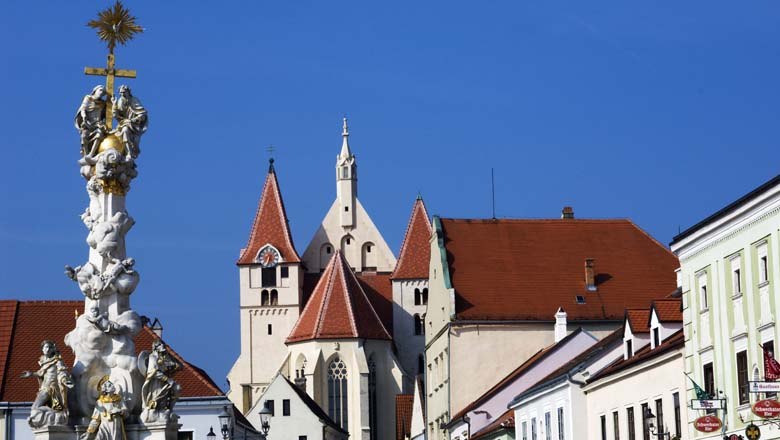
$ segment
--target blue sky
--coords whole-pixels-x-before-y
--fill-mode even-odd
[[[546,1],[436,2],[255,2],[127,1],[147,32],[116,52],[118,67],[138,69],[138,79],[126,81],[150,111],[150,128],[143,140],[139,174],[128,197],[128,210],[138,222],[128,236],[128,254],[136,259],[142,280],[131,300],[136,311],[163,320],[166,340],[191,361],[206,369],[220,385],[239,351],[237,255],[247,238],[267,166],[266,146],[275,145],[278,175],[297,249],[302,252],[335,196],[334,164],[340,145],[341,117],[346,113],[360,170],[360,199],[394,250],[398,250],[414,198],[420,191],[432,214],[455,217],[490,217],[490,169],[495,167],[496,207],[498,217],[557,217],[563,205],[573,205],[577,217],[629,217],[662,242],[778,173],[777,147],[780,100],[780,5],[771,1],[609,2]],[[0,298],[80,299],[79,289],[62,274],[63,264],[78,265],[87,259],[86,231],[78,218],[88,200],[77,168],[79,137],[71,122],[81,99],[100,79],[83,75],[83,67],[104,65],[106,50],[84,23],[110,2],[13,2],[0,5],[0,145],[5,159],[0,184]]]

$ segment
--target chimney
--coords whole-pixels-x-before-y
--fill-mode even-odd
[[[595,275],[594,262],[595,260],[591,258],[587,258],[585,261],[585,284],[586,290],[591,291],[596,291],[597,289],[595,282]]]
[[[554,335],[556,343],[566,337],[567,333],[567,314],[560,306],[555,315],[555,320]]]
[[[561,213],[561,219],[574,219],[574,211],[572,207],[570,206],[564,206]]]

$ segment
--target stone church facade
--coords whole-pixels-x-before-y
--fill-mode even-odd
[[[411,390],[414,377],[423,365],[424,336],[422,323],[427,301],[427,280],[431,227],[424,204],[419,197],[414,204],[399,259],[393,253],[358,198],[357,159],[350,149],[348,127],[344,119],[342,146],[336,161],[336,199],[301,256],[294,246],[274,165],[271,161],[247,244],[239,255],[241,353],[228,375],[230,386],[228,396],[244,414],[257,409],[267,388],[279,373],[306,392],[338,426],[349,432],[350,438],[389,440],[395,438],[395,396]]]

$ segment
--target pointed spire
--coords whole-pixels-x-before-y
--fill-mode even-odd
[[[429,218],[424,203],[419,193],[414,204],[404,239],[396,266],[391,277],[393,279],[428,279],[430,252],[430,241],[432,230]]]
[[[383,324],[351,268],[342,253],[337,250],[324,270],[305,307],[287,339],[286,343],[299,342],[309,340],[354,338],[390,340],[391,336]]]
[[[248,242],[246,246],[242,251],[237,263],[239,265],[256,264],[257,254],[261,248],[268,244],[272,245],[280,252],[282,260],[286,262],[300,262],[300,258],[294,247],[284,206],[284,205],[273,165],[274,161],[272,157],[269,161],[269,170],[265,181]]]
[[[338,159],[346,159],[352,156],[349,145],[348,140],[349,135],[348,128],[347,119],[345,116],[343,119],[343,130],[342,135],[343,139],[341,151]]]

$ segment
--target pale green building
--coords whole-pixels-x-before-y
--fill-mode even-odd
[[[780,279],[780,175],[676,236],[670,246],[680,261],[678,279],[683,295],[685,346],[684,370],[715,398],[726,399],[726,411],[716,411],[724,424],[724,430],[707,434],[694,430],[693,420],[705,415],[705,411],[690,410],[686,439],[722,439],[724,434],[745,434],[745,427],[752,422],[760,426],[762,439],[780,439],[780,428],[766,424],[751,412],[751,405],[766,395],[749,393],[749,381],[764,380],[763,345],[773,351],[778,339],[777,308],[780,292],[776,284]],[[697,398],[689,381],[687,393],[688,400]]]

